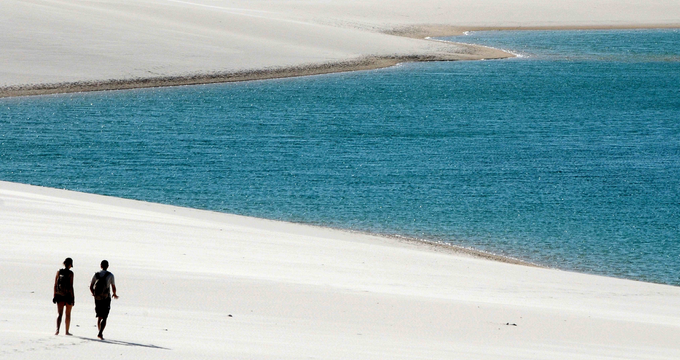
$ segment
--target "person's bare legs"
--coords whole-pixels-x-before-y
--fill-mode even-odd
[[[103,336],[103,332],[106,326],[106,318],[98,318],[98,327],[99,331],[98,338],[102,340],[104,340]]]
[[[65,334],[70,336],[73,335],[69,332],[70,328],[71,316],[72,305],[66,304],[65,305],[65,330],[66,330]]]
[[[56,330],[55,335],[59,335],[60,329],[63,313],[64,308],[65,304],[64,302],[59,302],[58,304],[57,302],[58,316],[56,322]]]

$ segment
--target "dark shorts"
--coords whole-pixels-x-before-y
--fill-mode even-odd
[[[95,307],[96,317],[105,319],[108,317],[110,309],[111,299],[112,298],[106,298],[108,299],[98,300],[95,299]]]
[[[53,301],[56,304],[63,303],[67,305],[74,305],[74,297],[69,295],[61,295],[55,294]]]

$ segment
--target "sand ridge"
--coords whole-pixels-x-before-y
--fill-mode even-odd
[[[261,80],[316,75],[351,71],[370,70],[392,66],[405,62],[451,61],[470,60],[486,60],[507,58],[515,56],[501,50],[475,45],[451,43],[450,47],[456,50],[451,52],[442,51],[425,54],[415,54],[399,56],[383,56],[379,57],[371,56],[351,60],[286,67],[276,67],[263,69],[238,71],[232,72],[200,73],[189,75],[162,76],[122,79],[116,79],[51,83],[28,84],[0,87],[0,97],[11,97],[63,93],[129,89],[191,85]]]

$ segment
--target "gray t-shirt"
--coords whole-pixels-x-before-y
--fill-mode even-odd
[[[95,282],[97,279],[97,274],[98,274],[100,278],[101,278],[106,275],[107,275],[106,280],[106,292],[105,292],[108,296],[105,297],[107,298],[111,296],[110,288],[112,285],[115,286],[115,279],[114,275],[110,272],[103,270],[102,270],[96,274],[92,278],[90,287],[92,288],[94,286]]]

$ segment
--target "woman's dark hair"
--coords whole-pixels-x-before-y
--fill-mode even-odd
[[[65,259],[63,263],[66,266],[73,266],[73,260],[69,257]]]

